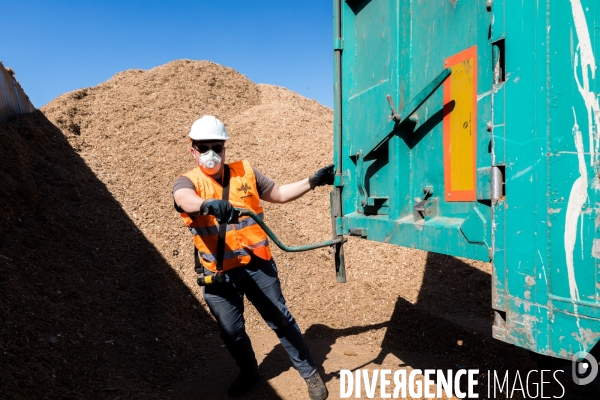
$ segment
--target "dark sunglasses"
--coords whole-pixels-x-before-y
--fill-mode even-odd
[[[212,149],[215,153],[220,153],[224,150],[224,145],[222,144],[207,145],[205,144],[194,144],[193,147],[202,154],[206,153]]]

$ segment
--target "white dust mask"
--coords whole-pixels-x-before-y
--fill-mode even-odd
[[[198,161],[199,166],[204,173],[209,175],[213,175],[219,172],[221,167],[222,158],[216,153],[212,149],[207,152],[200,155]]]

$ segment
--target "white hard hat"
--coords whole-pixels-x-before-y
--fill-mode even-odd
[[[211,141],[209,140],[224,141],[229,139],[228,135],[224,125],[219,119],[211,115],[205,115],[194,122],[188,135],[193,141]]]

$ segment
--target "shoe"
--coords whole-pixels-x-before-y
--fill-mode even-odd
[[[311,400],[325,400],[328,396],[328,391],[318,372],[315,372],[311,377],[305,378],[308,388],[308,392]]]
[[[247,393],[251,388],[259,382],[260,378],[258,372],[249,373],[247,372],[241,371],[236,379],[230,386],[228,390],[228,396],[233,397],[240,397]]]

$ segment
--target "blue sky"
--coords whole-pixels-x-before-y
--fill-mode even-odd
[[[36,107],[41,107],[59,95],[79,88],[93,86],[107,80],[116,73],[128,69],[149,69],[177,59],[209,60],[235,69],[255,82],[283,86],[330,107],[333,105],[332,0],[305,0],[299,1],[277,0],[176,0],[172,1],[138,0],[44,0],[1,0],[3,39],[0,43],[0,59],[4,65],[15,69],[17,78]]]

